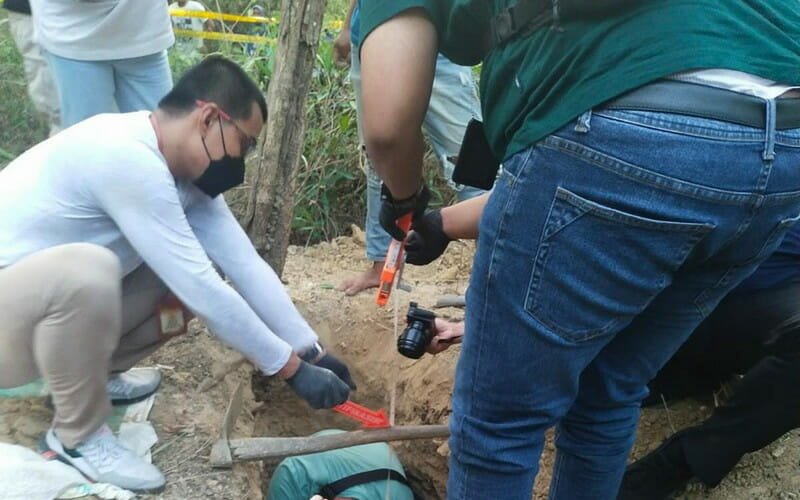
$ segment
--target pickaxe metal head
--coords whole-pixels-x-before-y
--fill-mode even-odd
[[[225,413],[219,438],[212,447],[210,455],[210,464],[216,468],[231,468],[233,463],[229,439],[242,407],[242,382],[240,382],[236,388],[230,400]]]

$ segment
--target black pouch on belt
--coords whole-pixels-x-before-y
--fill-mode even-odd
[[[499,166],[499,162],[495,157],[490,147],[481,121],[472,119],[467,126],[453,173],[452,180],[457,183],[486,190],[490,190],[494,184]]]

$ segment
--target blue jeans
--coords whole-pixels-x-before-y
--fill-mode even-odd
[[[459,201],[470,199],[485,192],[475,187],[459,185],[451,182],[454,165],[448,158],[457,156],[468,123],[472,118],[481,119],[480,104],[477,95],[477,89],[471,68],[457,65],[439,53],[437,57],[434,81],[429,105],[422,128],[427,134],[445,177],[450,185],[456,192]],[[371,165],[367,165],[367,176],[366,256],[373,261],[383,261],[391,241],[390,237],[379,224],[380,198],[380,180]],[[359,131],[359,139],[363,142],[361,128],[361,72],[357,46],[353,47],[351,54],[351,65],[350,76],[356,98],[357,116]]]
[[[775,133],[722,122],[672,114],[598,110],[506,160],[481,221],[477,253],[467,297],[466,332],[456,375],[451,422],[449,499],[530,499],[546,429],[556,425],[556,456],[550,489],[551,499],[614,499],[634,440],[640,402],[647,394],[646,384],[725,295],[771,253],[800,214],[800,129]]]
[[[172,78],[166,51],[141,57],[115,60],[91,61],[74,60],[46,53],[58,89],[61,111],[61,121],[64,129],[96,114],[112,112],[129,112],[143,110],[154,110],[162,97],[172,89]]]

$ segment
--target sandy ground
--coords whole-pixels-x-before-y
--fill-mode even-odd
[[[238,355],[212,338],[202,324],[194,321],[187,336],[173,340],[142,365],[161,365],[164,379],[151,416],[160,440],[154,451],[154,462],[166,473],[168,484],[164,494],[149,497],[176,500],[200,498],[223,499],[260,499],[274,464],[239,464],[229,471],[211,469],[206,458],[217,435],[227,401],[237,384],[244,382],[246,403],[233,435],[237,437],[254,436],[303,436],[324,428],[355,429],[358,425],[331,411],[314,411],[293,395],[283,382],[274,380],[255,388],[260,401],[256,401],[250,389],[251,368],[245,364],[232,371],[217,385],[203,392],[197,390],[211,375],[221,373]],[[351,399],[368,407],[390,410],[390,394],[396,386],[395,423],[446,423],[449,415],[453,373],[458,353],[457,346],[435,357],[427,355],[419,360],[407,360],[396,353],[393,324],[394,300],[385,309],[375,307],[373,291],[349,298],[333,289],[342,279],[365,268],[361,235],[307,248],[291,247],[284,276],[293,297],[320,334],[327,347],[341,355],[350,364],[360,388]],[[796,431],[758,452],[745,457],[719,487],[708,491],[700,485],[690,485],[678,499],[800,499],[800,434]],[[441,294],[463,294],[466,289],[473,247],[458,242],[437,262],[421,269],[409,266],[404,277],[414,287],[411,293],[396,291],[401,329],[409,299],[416,301],[423,307],[430,308]],[[427,499],[445,498],[448,448],[445,440],[400,443],[395,446],[414,484]],[[644,410],[633,457],[640,456],[658,445],[670,433],[708,417],[715,401],[710,396],[708,401],[688,400],[664,409]],[[52,413],[40,399],[23,400],[0,400],[0,440],[32,447],[47,428]],[[552,442],[547,442],[533,498],[545,498],[553,452]],[[459,308],[437,309],[438,315],[458,319],[464,314]]]

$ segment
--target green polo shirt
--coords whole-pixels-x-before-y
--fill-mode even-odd
[[[480,85],[484,121],[488,139],[497,157],[504,159],[530,146],[590,109],[629,90],[681,71],[704,68],[721,68],[741,71],[779,82],[800,84],[800,3],[796,0],[640,0],[638,7],[590,19],[579,19],[560,23],[557,29],[547,26],[526,37],[516,39],[493,51],[484,59]],[[374,28],[399,13],[413,7],[424,8],[438,29],[439,50],[456,63],[477,64],[481,36],[492,16],[516,0],[362,0],[361,32],[365,41]]]
[[[281,462],[271,478],[267,500],[307,500],[319,492],[321,488],[340,479],[359,473],[384,468],[392,469],[404,475],[404,470],[397,456],[386,443],[374,443],[323,452],[287,458]],[[339,496],[361,500],[384,499],[387,489],[387,480],[382,480],[352,487],[342,492]],[[408,487],[394,480],[389,480],[390,498],[394,500],[413,500],[413,494]],[[319,431],[316,435],[334,434],[344,431],[336,430]]]

